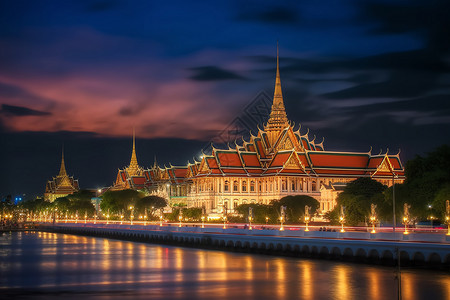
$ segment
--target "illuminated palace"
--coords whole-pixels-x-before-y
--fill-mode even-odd
[[[190,207],[205,207],[208,213],[220,213],[225,206],[231,213],[239,204],[254,203],[262,203],[267,204],[271,201],[289,195],[308,195],[320,201],[320,212],[326,212],[334,208],[338,194],[347,183],[361,177],[370,177],[388,186],[394,181],[400,184],[404,179],[404,170],[398,154],[392,155],[387,153],[374,155],[370,152],[338,152],[325,150],[323,142],[317,143],[309,138],[308,133],[300,134],[300,128],[295,129],[287,117],[283,100],[279,69],[278,55],[274,96],[269,118],[263,129],[259,129],[257,136],[251,135],[248,141],[244,140],[233,148],[223,149],[212,148],[211,154],[203,155],[200,162],[195,161],[185,166],[173,166],[161,168],[156,163],[149,169],[143,170],[137,164],[133,139],[133,148],[132,159],[129,167],[119,171],[115,187],[140,187],[152,193],[163,195],[169,199],[171,204],[183,203]]]
[[[73,176],[68,176],[65,166],[64,155],[63,151],[62,156],[60,170],[59,174],[55,177],[48,181],[47,181],[44,195],[44,199],[47,201],[53,202],[55,199],[69,195],[79,191],[79,185],[78,180],[73,178]]]

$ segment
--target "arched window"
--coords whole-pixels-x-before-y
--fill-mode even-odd
[[[286,191],[287,189],[287,185],[286,180],[282,180],[282,191]]]
[[[238,200],[234,200],[233,205],[233,209],[236,209],[239,204],[238,205]]]
[[[294,191],[296,190],[296,182],[297,181],[293,180],[291,186],[291,190]]]
[[[224,191],[227,192],[229,191],[229,181],[225,181],[224,187]]]
[[[247,190],[247,182],[246,181],[242,181],[242,192],[246,192]]]
[[[233,191],[236,192],[238,191],[238,181],[234,181],[233,184]]]
[[[253,192],[255,191],[255,183],[256,182],[252,181],[250,183],[250,191]]]

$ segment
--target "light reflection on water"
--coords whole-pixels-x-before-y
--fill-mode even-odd
[[[393,268],[351,264],[338,262],[300,259],[232,253],[163,246],[87,237],[39,232],[3,234],[0,238],[0,296],[40,299],[56,298],[85,298],[148,299],[308,299],[364,299],[371,300],[396,298],[396,285]],[[422,270],[406,270],[402,273],[403,299],[450,299],[450,274],[441,272],[433,272]]]

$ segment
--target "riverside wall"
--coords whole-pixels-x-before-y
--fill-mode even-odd
[[[180,246],[274,255],[279,255],[340,260],[376,264],[393,265],[400,261],[402,266],[418,266],[440,268],[450,270],[450,237],[443,234],[429,233],[412,233],[405,235],[400,232],[381,232],[377,233],[363,232],[333,232],[294,230],[287,229],[283,231],[264,229],[252,230],[240,228],[196,227],[161,226],[156,225],[85,224],[64,223],[51,225],[40,225],[37,229],[47,231],[101,237]]]

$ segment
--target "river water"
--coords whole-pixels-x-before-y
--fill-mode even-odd
[[[290,258],[155,245],[149,244],[52,233],[17,232],[0,235],[0,298],[37,299],[212,299],[362,299],[397,299],[397,285],[393,268],[331,261]],[[450,272],[419,270],[402,270],[402,299],[450,299]]]

